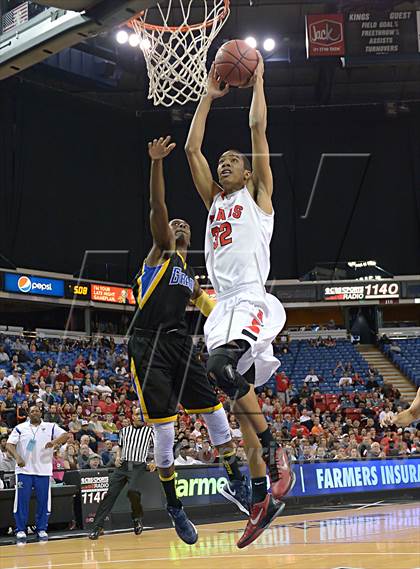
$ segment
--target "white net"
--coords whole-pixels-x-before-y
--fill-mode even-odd
[[[163,8],[157,2],[157,10],[162,23],[150,24],[147,20],[149,9],[130,22],[138,37],[139,46],[145,57],[149,81],[149,91],[148,98],[153,100],[154,105],[163,105],[168,107],[176,103],[182,105],[190,101],[198,101],[205,92],[207,80],[206,60],[209,47],[229,16],[229,0],[169,0],[167,7]],[[179,14],[179,26],[169,23]],[[200,19],[197,19],[197,9],[201,10]],[[192,22],[192,11],[196,21]]]

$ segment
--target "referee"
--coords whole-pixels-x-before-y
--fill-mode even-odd
[[[124,427],[119,434],[118,447],[115,462],[116,467],[109,481],[109,490],[100,504],[95,517],[93,530],[89,535],[89,539],[96,540],[103,534],[103,526],[105,519],[110,512],[117,498],[128,482],[127,494],[131,504],[134,533],[139,536],[143,530],[143,509],[141,503],[140,483],[142,478],[147,471],[146,462],[153,434],[153,428],[142,424],[142,417],[140,407],[133,411],[133,426]]]

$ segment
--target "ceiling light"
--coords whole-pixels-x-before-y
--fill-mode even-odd
[[[250,36],[246,38],[245,41],[249,46],[255,49],[257,46],[257,41],[254,36]]]
[[[128,39],[128,35],[127,31],[123,30],[119,30],[116,35],[116,39],[119,44],[123,44],[127,43]]]
[[[267,38],[264,42],[263,46],[266,51],[273,51],[275,47],[276,44],[273,38]]]

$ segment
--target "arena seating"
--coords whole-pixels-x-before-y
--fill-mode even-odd
[[[334,376],[333,372],[339,360],[344,364],[351,362],[354,371],[360,374],[365,380],[369,365],[351,342],[345,339],[338,338],[334,347],[311,347],[309,340],[292,340],[288,345],[290,352],[286,354],[277,355],[280,363],[279,371],[284,371],[291,381],[295,392],[300,390],[309,371],[312,367],[320,379],[319,390],[324,393],[336,394],[342,392],[342,388],[338,387],[339,373]],[[102,357],[106,368],[99,370],[99,377],[107,379],[114,372],[107,357],[106,348],[81,348],[77,346],[68,351],[69,347],[60,352],[59,340],[57,337],[52,345],[53,351],[26,352],[29,361],[19,363],[26,373],[32,373],[35,359],[39,357],[44,363],[49,359],[60,368],[66,366],[73,370],[77,357],[92,358],[96,361]],[[127,348],[125,344],[115,344],[115,355],[127,357]],[[266,386],[276,392],[276,383],[273,376]],[[11,362],[0,363],[0,369],[10,370]],[[3,336],[2,343],[9,338],[9,342],[14,342],[16,336]],[[351,388],[360,391],[366,390],[362,384]],[[418,382],[420,380],[420,361],[417,365]],[[417,339],[417,349],[420,353],[420,339]],[[413,343],[413,353],[416,351]],[[412,368],[416,369],[413,362]]]
[[[354,371],[360,374],[365,380],[369,366],[367,362],[351,342],[345,339],[337,339],[335,347],[312,347],[307,339],[300,341],[292,340],[289,345],[290,353],[278,355],[280,362],[280,367],[279,371],[284,371],[291,381],[295,391],[299,391],[303,385],[306,376],[312,367],[320,379],[319,390],[324,393],[336,394],[342,392],[342,388],[338,386],[338,382],[341,376],[338,372],[334,377],[333,372],[339,360],[344,364],[351,362]],[[352,386],[352,390],[364,391],[366,389],[363,384],[356,386]],[[276,382],[272,378],[267,386],[275,391]],[[382,378],[379,378],[379,383],[383,383]]]
[[[420,337],[414,337],[416,338],[400,339],[392,344],[384,343],[381,344],[381,348],[383,352],[405,375],[411,379],[416,386],[420,387]],[[402,350],[399,352],[393,350],[393,346],[397,346]]]

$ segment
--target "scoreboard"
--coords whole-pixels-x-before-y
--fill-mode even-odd
[[[65,296],[68,298],[72,298],[82,300],[90,300],[90,283],[85,282],[79,283],[75,283],[70,281],[66,281]]]
[[[346,15],[345,30],[346,56],[351,57],[405,55],[418,54],[419,50],[417,28],[418,12],[412,11],[391,11],[389,12],[372,12],[350,13]]]
[[[389,60],[410,61],[414,59],[420,59],[420,11],[410,10],[366,10],[364,11],[350,11],[337,14],[330,14],[310,15],[306,16],[306,35],[307,57],[343,57],[346,63],[379,63]]]

